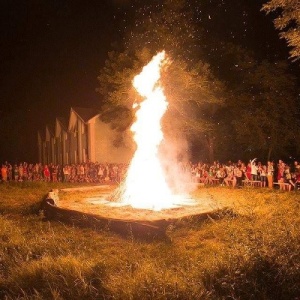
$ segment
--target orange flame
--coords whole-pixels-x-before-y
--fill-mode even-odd
[[[164,137],[161,126],[161,119],[168,108],[168,103],[162,88],[159,83],[161,74],[161,67],[165,60],[165,52],[163,51],[152,58],[152,59],[134,79],[133,84],[139,94],[145,98],[139,105],[136,115],[136,122],[132,125],[131,130],[134,134],[134,138],[137,148],[129,167],[124,185],[125,189],[122,197],[122,201],[136,208],[159,210],[173,206],[172,195],[171,191],[166,181],[164,174],[158,155],[158,148]]]

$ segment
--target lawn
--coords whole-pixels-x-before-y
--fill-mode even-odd
[[[169,239],[149,242],[132,238],[124,238],[108,230],[98,231],[87,228],[80,228],[55,221],[46,221],[40,210],[40,202],[50,189],[56,188],[60,189],[71,185],[44,183],[12,183],[0,185],[0,299],[299,299],[300,293],[300,192],[284,192],[276,190],[253,188],[234,189],[225,187],[200,188],[193,193],[194,197],[210,197],[228,208],[211,217],[207,217],[204,221],[193,218],[186,218],[168,229]]]

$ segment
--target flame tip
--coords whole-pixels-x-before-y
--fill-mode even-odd
[[[161,68],[165,60],[166,54],[165,50],[160,51],[162,52],[157,53],[147,65],[145,65],[140,73],[134,77],[133,85],[138,92],[144,99],[141,103],[137,104],[136,119],[130,130],[134,133],[134,138],[137,148],[129,167],[125,181],[125,189],[123,195],[123,201],[130,204],[132,207],[159,210],[173,206],[173,195],[166,181],[162,167],[158,157],[158,147],[164,138],[161,126],[161,119],[168,107],[168,103],[166,98],[160,85]]]

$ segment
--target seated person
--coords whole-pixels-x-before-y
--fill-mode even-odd
[[[298,170],[297,172],[296,170],[295,177],[295,190],[300,190],[300,170]]]
[[[292,176],[290,172],[290,168],[287,164],[285,167],[284,174],[284,183],[288,183],[289,184],[288,186],[288,190],[291,191],[292,186],[295,187],[295,185],[292,179]]]
[[[228,186],[229,186],[231,181],[233,184],[234,176],[234,172],[233,170],[229,170],[226,177],[225,176],[224,183]]]

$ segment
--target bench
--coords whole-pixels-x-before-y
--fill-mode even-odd
[[[287,191],[291,190],[291,185],[289,183],[279,182],[273,182],[273,186],[278,185],[279,187],[283,187],[283,190],[289,190]]]
[[[219,185],[220,184],[220,180],[217,178],[212,178],[210,179],[211,183],[211,184],[215,185]]]
[[[226,185],[226,181],[228,184],[228,186],[233,186],[233,179],[229,180],[225,180],[227,181],[224,180],[224,184]]]
[[[261,187],[261,181],[247,180],[242,180],[243,185],[245,186],[260,187]]]

